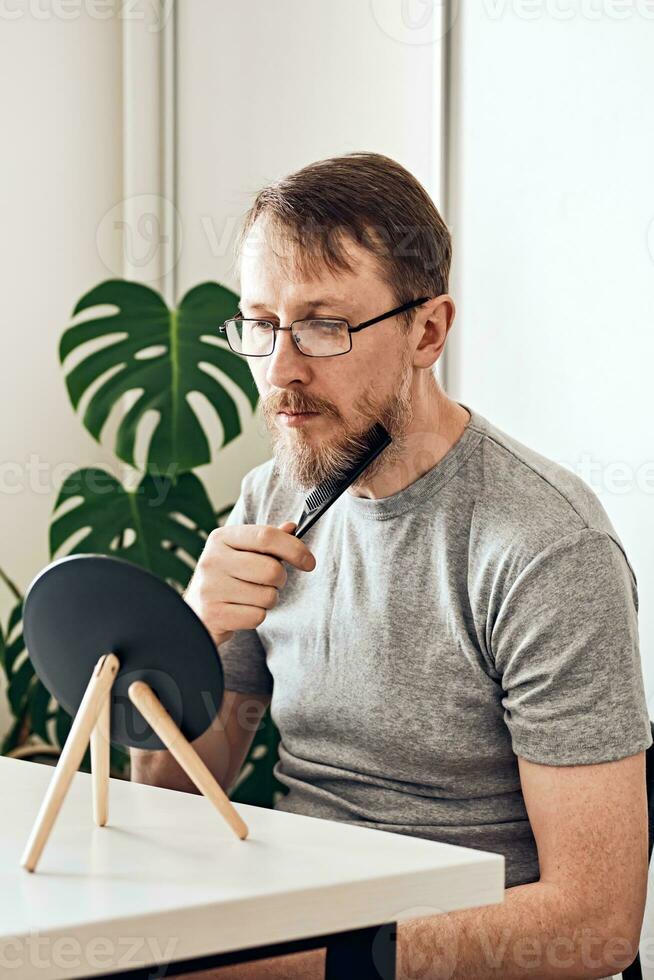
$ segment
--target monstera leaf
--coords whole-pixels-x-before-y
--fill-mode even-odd
[[[2,664],[7,680],[6,696],[12,713],[16,719],[25,702],[30,682],[34,672],[30,662],[21,656],[25,649],[22,633],[22,599],[12,609],[2,643]],[[11,731],[10,738],[13,743],[18,736],[18,731]],[[3,744],[3,752],[6,750]]]
[[[146,472],[170,475],[172,465],[180,474],[211,461],[211,448],[202,426],[187,397],[193,391],[206,397],[221,421],[225,446],[242,432],[236,401],[205,366],[212,366],[236,384],[246,395],[254,411],[259,396],[245,358],[231,351],[216,330],[219,325],[236,311],[238,296],[217,283],[205,282],[187,292],[177,309],[170,309],[157,292],[139,283],[118,279],[104,281],[84,295],[75,306],[73,317],[98,306],[112,305],[117,311],[80,322],[68,328],[62,336],[58,353],[62,365],[72,352],[92,341],[112,341],[88,353],[66,374],[66,384],[73,407],[77,408],[84,393],[94,386],[83,415],[84,425],[98,442],[113,406],[128,392],[140,392],[138,399],[124,415],[117,430],[115,451],[120,458],[134,467],[134,449],[139,427],[148,411],[160,413],[148,446]]]
[[[7,754],[22,745],[29,734],[36,734],[47,744],[63,746],[71,724],[70,717],[55,701],[39,679],[26,650],[22,629],[22,615],[23,603],[21,599],[11,611],[7,627],[2,662],[7,682],[7,696],[14,723],[2,742],[1,753]],[[55,718],[56,741],[54,741],[48,728],[50,718]]]
[[[272,808],[280,798],[289,791],[274,775],[274,767],[278,759],[279,732],[273,721],[269,706],[265,712],[255,735],[248,754],[230,794],[230,799],[236,802]]]
[[[89,467],[75,472],[68,477],[59,492],[50,529],[50,552],[52,557],[75,535],[85,528],[89,532],[64,553],[94,553],[110,555],[134,562],[183,589],[187,586],[195,564],[202,552],[207,535],[216,525],[213,507],[200,480],[193,473],[185,473],[175,481],[146,474],[134,491],[127,490],[108,472],[99,468]],[[56,512],[74,498],[78,498],[77,506],[69,507],[58,517]],[[185,553],[191,560],[190,564],[181,556]]]

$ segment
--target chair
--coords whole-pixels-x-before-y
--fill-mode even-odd
[[[646,777],[648,812],[648,846],[649,862],[651,860],[654,842],[654,744],[646,750]],[[643,976],[638,952],[635,959],[622,973],[623,980],[643,980]],[[650,721],[653,739],[654,737],[654,722]]]

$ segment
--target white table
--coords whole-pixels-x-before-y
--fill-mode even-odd
[[[147,976],[146,965],[170,963],[155,976],[167,976],[295,950],[328,946],[327,975],[343,976],[343,956],[361,957],[359,976],[394,977],[394,923],[402,919],[501,902],[504,894],[504,857],[499,855],[366,828],[245,805],[236,805],[251,830],[247,840],[238,840],[203,796],[110,779],[109,823],[101,828],[93,824],[90,774],[77,772],[35,873],[20,867],[20,857],[54,769],[49,766],[0,756],[1,815],[0,850],[0,976],[25,980],[111,976]]]

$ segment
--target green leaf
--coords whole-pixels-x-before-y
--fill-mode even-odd
[[[6,696],[14,721],[9,732],[4,735],[0,749],[2,755],[19,746],[22,737],[29,703],[30,686],[34,683],[35,672],[29,656],[22,657],[25,646],[22,631],[22,615],[23,603],[21,598],[11,611],[4,636],[4,649],[1,661],[7,683]]]
[[[129,751],[118,745],[110,744],[110,771],[112,775],[116,774],[129,779],[130,756]]]
[[[21,716],[15,719],[9,731],[4,737],[0,746],[0,755],[5,755],[18,747],[21,732],[23,724],[23,717]]]
[[[174,482],[164,477],[146,475],[135,490],[129,492],[110,473],[98,468],[85,468],[70,475],[62,486],[55,504],[55,515],[50,528],[50,553],[52,558],[76,534],[86,528],[87,534],[65,553],[89,553],[104,554],[125,559],[149,570],[166,580],[183,588],[187,586],[194,567],[202,552],[206,537],[216,525],[213,507],[202,483],[195,474],[185,473]],[[57,518],[57,510],[74,498],[78,499],[77,507],[69,507]],[[132,532],[133,540],[126,545],[122,543],[126,532]],[[181,549],[191,557],[191,565],[176,550]],[[192,528],[180,520],[180,516],[193,523]]]
[[[55,729],[56,735],[56,742],[60,748],[63,748],[69,733],[72,726],[72,720],[69,714],[64,709],[60,707],[56,715]]]
[[[22,616],[23,604],[22,599],[12,608],[9,618],[4,641],[4,648],[2,660],[3,667],[8,678],[8,680],[14,669],[14,664],[25,648],[22,632]]]
[[[134,448],[139,427],[147,411],[155,410],[160,414],[148,447],[146,469],[149,473],[171,475],[171,467],[182,473],[211,461],[211,449],[203,428],[187,397],[193,391],[204,395],[218,415],[223,428],[223,447],[242,433],[237,405],[227,389],[201,365],[210,364],[242,390],[254,411],[259,396],[245,358],[231,351],[216,328],[235,311],[239,297],[222,285],[206,281],[187,292],[178,308],[171,311],[158,293],[142,284],[120,279],[105,280],[82,297],[75,308],[73,316],[100,305],[113,305],[117,311],[70,326],[61,337],[59,356],[63,365],[69,354],[89,342],[113,338],[105,347],[92,349],[65,377],[72,405],[77,408],[84,394],[95,382],[99,382],[84,411],[83,423],[98,442],[113,406],[129,391],[140,391],[140,396],[120,421],[114,449],[120,458],[135,467]],[[143,354],[151,347],[162,347],[162,351]]]
[[[12,713],[16,716],[22,713],[27,706],[28,696],[28,690],[35,673],[34,669],[29,657],[25,657],[19,668],[12,673],[7,688],[7,697]]]
[[[52,742],[46,724],[50,715],[48,711],[52,698],[50,693],[38,678],[30,690],[29,703],[29,710],[31,722],[31,731],[42,739],[47,743]]]
[[[47,742],[51,741],[48,736],[45,724],[50,695],[37,676],[29,656],[29,650],[25,658],[21,656],[26,649],[22,629],[23,600],[21,599],[12,610],[9,619],[6,636],[5,653],[2,663],[7,680],[7,698],[15,723],[11,731],[4,741],[2,751],[6,752],[17,746],[20,733],[23,728],[27,715],[31,715],[31,730]]]
[[[272,808],[278,795],[286,795],[287,789],[275,776],[273,770],[278,758],[279,733],[273,721],[268,707],[263,716],[237,781],[229,797],[235,802],[244,803]]]
[[[8,640],[15,629],[22,620],[23,608],[23,602],[21,598],[11,611],[8,623],[6,636]]]

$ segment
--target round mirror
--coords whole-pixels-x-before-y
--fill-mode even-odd
[[[43,685],[74,718],[99,657],[113,651],[121,663],[111,691],[111,741],[120,745],[150,750],[166,748],[127,696],[129,685],[136,680],[147,682],[189,742],[199,737],[209,726],[220,709],[224,690],[223,673],[217,649],[206,627],[178,592],[157,576],[125,560],[102,555],[77,555],[59,559],[46,566],[29,585],[24,604],[23,627],[27,652]]]

